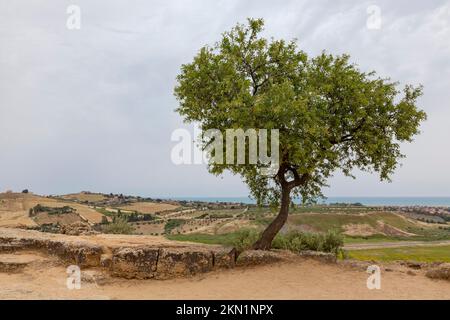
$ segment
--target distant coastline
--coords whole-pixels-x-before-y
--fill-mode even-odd
[[[347,204],[360,203],[369,206],[439,206],[450,207],[450,197],[329,197],[325,199],[317,202],[321,204],[340,203],[349,203]],[[165,199],[193,201],[212,202],[231,202],[240,203],[255,204],[254,200],[247,197],[161,197]]]

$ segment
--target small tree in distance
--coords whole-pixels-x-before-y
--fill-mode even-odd
[[[334,56],[324,52],[316,57],[311,58],[297,47],[294,41],[267,39],[261,36],[264,23],[262,19],[248,19],[248,25],[239,24],[230,31],[223,34],[221,41],[214,45],[202,47],[191,63],[183,65],[177,80],[175,94],[179,102],[178,111],[187,122],[198,122],[202,130],[217,129],[223,132],[229,128],[279,129],[280,166],[275,175],[269,176],[261,174],[262,165],[246,165],[209,163],[209,172],[218,175],[227,170],[240,175],[259,204],[270,202],[279,202],[279,214],[263,232],[253,249],[269,249],[274,238],[287,220],[292,197],[300,197],[306,202],[321,196],[321,189],[334,171],[341,170],[346,176],[352,176],[352,169],[378,173],[381,180],[388,180],[404,156],[400,151],[400,142],[411,142],[414,135],[418,134],[420,123],[426,119],[426,114],[417,108],[416,102],[422,93],[422,87],[406,86],[399,92],[397,83],[377,77],[375,72],[365,73],[349,62],[349,55]],[[203,149],[211,142],[206,139],[199,139]]]

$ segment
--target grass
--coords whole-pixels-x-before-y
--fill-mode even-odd
[[[365,215],[349,214],[327,213],[323,214],[310,214],[294,215],[290,217],[290,221],[294,224],[300,225],[301,224],[306,224],[311,226],[320,231],[326,231],[332,229],[337,229],[343,232],[342,226],[349,224],[367,224],[373,227],[377,227],[377,221],[382,221],[402,230],[408,230],[416,227],[414,224],[398,216],[391,213],[381,212]]]
[[[68,200],[75,200],[82,201],[95,202],[102,201],[107,198],[104,195],[95,193],[77,193],[73,194],[69,194],[60,196],[61,199]]]
[[[379,210],[379,208],[359,206],[355,207],[335,206],[297,206],[291,210],[291,214],[310,213],[325,213],[336,212],[352,214],[361,213],[366,213],[366,212]]]
[[[343,243],[341,236],[333,232],[329,232],[325,234],[317,234],[296,232],[292,232],[285,235],[277,235],[273,243],[273,248],[289,250],[296,252],[304,250],[308,250],[332,252],[337,254]],[[180,241],[187,241],[208,244],[217,244],[236,247],[239,250],[244,250],[248,249],[256,242],[259,237],[259,232],[252,229],[244,229],[237,232],[217,235],[199,234],[171,235],[167,235],[168,239]]]
[[[138,202],[121,206],[118,206],[114,208],[117,209],[132,211],[136,211],[145,214],[152,214],[161,213],[167,211],[172,211],[180,207],[175,205],[165,203],[149,202],[144,202],[140,201],[142,202]]]
[[[336,230],[343,232],[343,226],[347,224],[366,224],[376,228],[377,226],[377,221],[381,221],[401,230],[411,233],[416,234],[416,236],[407,237],[395,236],[374,235],[367,237],[346,237],[346,242],[363,242],[370,241],[374,242],[379,241],[392,241],[411,240],[430,241],[450,239],[450,230],[434,228],[424,228],[401,217],[395,214],[387,212],[375,212],[375,213],[363,215],[351,214],[323,213],[325,214],[311,214],[306,213],[298,215],[293,215],[289,217],[289,223],[296,225],[300,225],[304,224],[312,227],[318,231],[325,232],[328,230]],[[266,223],[269,223],[271,219],[265,218]]]
[[[405,241],[411,241],[412,239],[405,237],[391,237],[379,234],[375,234],[375,235],[364,237],[362,237],[344,236],[344,244],[369,243],[388,242]]]
[[[114,216],[114,212],[109,211],[104,208],[97,207],[97,208],[94,209],[97,211],[97,212],[102,214],[103,215],[111,217]]]
[[[414,247],[391,248],[360,250],[351,250],[347,252],[349,258],[367,261],[380,261],[384,262],[397,261],[401,260],[404,261],[436,262],[450,262],[450,246],[416,246]]]
[[[134,227],[129,224],[128,224],[126,220],[122,218],[115,218],[113,222],[102,226],[102,230],[104,233],[115,234],[132,234],[134,230]]]
[[[164,231],[166,234],[170,234],[172,230],[178,227],[180,227],[184,225],[186,221],[183,219],[171,219],[165,224],[164,229]]]

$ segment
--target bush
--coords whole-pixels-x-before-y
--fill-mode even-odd
[[[334,231],[329,231],[325,234],[320,234],[301,232],[295,231],[284,235],[277,235],[274,240],[272,244],[273,248],[288,250],[295,252],[298,252],[306,250],[327,252],[336,254],[336,255],[340,252],[343,245],[343,237],[338,233]]]
[[[48,213],[50,215],[56,215],[72,213],[76,212],[76,209],[72,208],[68,206],[60,207],[48,207],[37,204],[37,205],[29,210],[29,214],[32,215],[44,212]]]
[[[105,225],[101,228],[104,233],[117,234],[130,234],[135,230],[132,226],[128,224],[126,220],[122,218],[115,218],[113,222]]]
[[[337,256],[342,250],[342,248],[344,244],[344,240],[343,235],[335,231],[328,231],[324,236],[323,240],[322,251],[327,252],[333,253]]]
[[[180,227],[185,224],[186,221],[182,219],[171,219],[165,224],[164,228],[164,232],[167,234],[170,234],[172,230],[178,227]]]
[[[102,224],[108,224],[109,222],[106,216],[102,216],[101,223]]]
[[[252,229],[246,229],[238,231],[235,237],[232,242],[233,247],[238,251],[243,251],[251,248],[251,247],[258,239],[260,235],[261,234],[257,231]]]

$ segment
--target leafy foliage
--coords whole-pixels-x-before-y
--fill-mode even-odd
[[[236,234],[231,243],[235,249],[239,252],[241,252],[250,248],[258,239],[260,235],[260,234],[257,230],[251,229],[242,229],[244,230],[239,230]]]
[[[113,222],[108,224],[102,225],[102,230],[104,233],[115,234],[132,234],[134,230],[134,228],[129,224],[127,222],[124,218],[114,217]]]
[[[247,25],[239,24],[230,31],[224,33],[222,39],[214,45],[202,47],[191,63],[184,64],[178,77],[175,94],[179,101],[178,111],[187,122],[198,122],[202,130],[217,129],[224,133],[226,129],[280,129],[280,169],[276,175],[268,177],[261,174],[262,165],[209,164],[209,171],[214,174],[220,174],[227,170],[242,176],[253,196],[260,203],[275,203],[281,198],[281,189],[288,189],[290,195],[302,197],[305,202],[321,195],[321,189],[334,171],[341,170],[350,177],[353,169],[379,173],[381,180],[389,180],[403,155],[400,151],[400,143],[412,141],[414,135],[419,134],[419,126],[427,115],[416,107],[416,102],[422,93],[422,87],[407,86],[398,90],[398,83],[378,77],[375,72],[364,72],[351,62],[348,55],[335,56],[324,52],[315,57],[309,57],[292,41],[268,39],[261,36],[264,24],[262,19],[249,19]],[[204,150],[211,141],[204,137],[200,142]]]
[[[340,233],[333,231],[329,231],[325,233],[312,233],[293,231],[286,234],[278,234],[273,241],[272,247],[278,249],[289,250],[295,252],[299,252],[308,250],[313,251],[319,251],[331,253],[337,255],[341,252],[344,242],[344,238]],[[239,251],[247,250],[253,245],[260,235],[259,231],[252,229],[245,229],[239,231],[235,236],[231,244]]]
[[[43,206],[39,204],[38,204],[32,208],[30,208],[29,213],[30,216],[32,216],[42,212],[46,212],[50,215],[56,215],[72,213],[76,212],[76,209],[72,208],[68,206],[58,207],[51,207]]]
[[[185,224],[186,221],[182,219],[171,219],[165,224],[164,229],[164,231],[166,234],[170,234],[172,230]]]
[[[284,249],[296,252],[306,251],[304,250],[319,251],[333,253],[337,255],[340,251],[343,245],[343,236],[335,231],[329,231],[323,234],[321,233],[292,232],[285,235],[279,235],[274,239],[273,246],[275,248]]]

